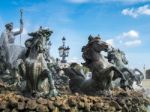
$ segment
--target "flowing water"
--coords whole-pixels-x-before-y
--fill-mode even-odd
[[[150,106],[149,104],[147,112],[150,112]]]

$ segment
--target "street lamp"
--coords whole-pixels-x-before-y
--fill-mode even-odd
[[[62,59],[61,62],[64,63],[66,63],[67,62],[65,58],[69,56],[69,51],[70,49],[68,45],[66,48],[65,43],[66,40],[65,37],[63,37],[62,40],[63,45],[58,48],[59,52],[59,56],[63,58]]]

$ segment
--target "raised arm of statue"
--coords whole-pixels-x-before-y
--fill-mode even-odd
[[[20,30],[18,31],[13,32],[14,37],[15,36],[21,34],[23,31],[23,21],[24,20],[20,19]]]

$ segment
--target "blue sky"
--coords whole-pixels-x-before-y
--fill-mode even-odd
[[[22,39],[21,44],[23,45],[24,41],[29,37],[26,33],[38,30],[39,26],[48,27],[55,32],[53,34],[51,37],[52,46],[51,49],[51,55],[58,58],[58,48],[61,44],[62,46],[61,39],[64,35],[67,40],[67,45],[71,47],[69,59],[71,61],[77,61],[81,62],[82,58],[81,47],[87,43],[88,37],[91,33],[94,37],[99,34],[102,38],[105,41],[117,48],[119,48],[125,52],[129,61],[129,66],[133,68],[137,67],[142,69],[143,65],[145,64],[147,68],[150,68],[150,23],[150,0],[1,0],[0,7],[0,32],[4,31],[4,25],[9,22],[13,22],[16,30],[19,26],[19,10],[22,9],[24,10],[24,15],[23,15],[25,27],[22,35]],[[16,44],[19,44],[19,36],[16,40]]]

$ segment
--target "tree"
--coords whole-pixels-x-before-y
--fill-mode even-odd
[[[150,79],[150,69],[147,69],[146,72],[146,79]]]

